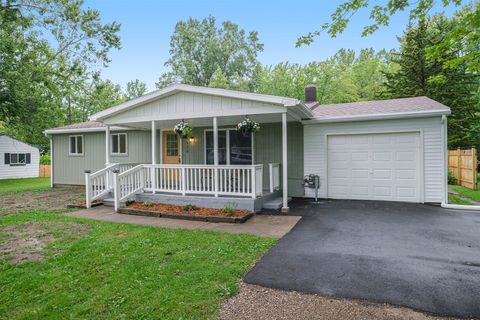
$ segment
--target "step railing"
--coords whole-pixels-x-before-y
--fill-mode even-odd
[[[114,170],[114,183],[115,205],[116,211],[120,205],[120,202],[128,198],[137,193],[145,191],[155,193],[168,193],[185,195],[190,194],[209,194],[217,197],[222,195],[248,197],[255,198],[263,195],[263,165],[253,165],[237,166],[223,165],[219,166],[207,165],[178,165],[158,164],[154,165],[146,164],[142,164],[120,174],[118,170]]]
[[[119,170],[119,172],[124,172],[138,165],[139,164],[129,163],[121,164],[116,163],[108,165],[104,168],[92,173],[88,170],[85,171],[85,187],[86,207],[90,208],[93,202],[94,201],[103,197],[113,190],[113,170]]]
[[[280,189],[280,164],[278,163],[269,163],[269,188],[270,192],[273,192]]]

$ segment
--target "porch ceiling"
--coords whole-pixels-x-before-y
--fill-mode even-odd
[[[155,120],[156,125],[157,129],[171,129],[182,120],[184,120],[189,123],[193,127],[213,127],[213,117],[206,117],[204,118],[187,118],[183,119],[167,120]],[[275,114],[269,114],[249,115],[250,119],[251,119],[259,123],[274,123],[282,121],[282,117],[280,113]],[[229,116],[223,117],[217,116],[218,126],[233,126],[235,125],[244,119],[244,116]],[[123,123],[119,123],[115,125],[121,125],[127,127],[149,130],[151,129],[151,121],[143,121],[145,122]],[[291,116],[287,116],[287,121],[298,121]]]

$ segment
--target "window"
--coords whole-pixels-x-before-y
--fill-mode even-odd
[[[167,156],[178,156],[179,152],[178,147],[178,139],[177,134],[173,133],[174,134],[167,134],[166,137],[166,150]]]
[[[249,137],[245,137],[234,129],[218,130],[218,148],[219,164],[222,165],[228,164],[229,165],[249,165],[253,164],[252,140],[253,134]],[[205,132],[205,159],[206,164],[214,164],[213,131],[209,130]]]
[[[75,136],[71,136],[69,137],[70,141],[69,154],[72,155],[83,155],[83,136],[79,135]]]
[[[125,133],[121,133],[117,134],[112,134],[111,137],[111,153],[114,154],[127,154],[127,134]]]
[[[9,164],[11,166],[20,166],[28,164],[32,163],[31,162],[31,154],[29,153],[5,153],[4,162],[5,164]]]

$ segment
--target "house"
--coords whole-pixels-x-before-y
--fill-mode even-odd
[[[23,142],[6,135],[0,135],[0,179],[24,178],[37,177],[39,176],[39,149]]]
[[[127,198],[147,199],[176,204],[188,203],[219,208],[232,201],[242,208],[257,210],[266,207],[281,207],[287,211],[289,197],[314,197],[315,189],[304,187],[304,176],[314,174],[319,176],[318,194],[320,198],[401,201],[423,203],[440,203],[446,200],[447,117],[451,113],[449,108],[427,97],[420,97],[327,105],[321,105],[316,100],[316,89],[312,86],[306,87],[306,101],[283,97],[221,89],[177,84],[145,95],[100,112],[90,117],[91,121],[45,131],[51,139],[53,172],[51,185],[74,184],[86,184],[87,204],[98,198],[106,198],[117,207]],[[246,117],[262,125],[260,131],[246,136],[239,133],[234,127]],[[183,120],[193,127],[193,134],[182,140],[172,129]]]

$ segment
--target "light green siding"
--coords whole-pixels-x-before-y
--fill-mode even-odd
[[[105,132],[95,132],[93,133],[75,133],[75,135],[82,135],[84,138],[84,154],[80,156],[73,155],[69,155],[69,138],[70,134],[57,134],[52,136],[53,142],[53,168],[54,184],[65,184],[84,185],[84,170],[97,171],[105,166]],[[147,163],[151,162],[151,137],[149,131],[125,131],[127,134],[127,147],[128,153],[124,156],[111,156],[111,163]]]

